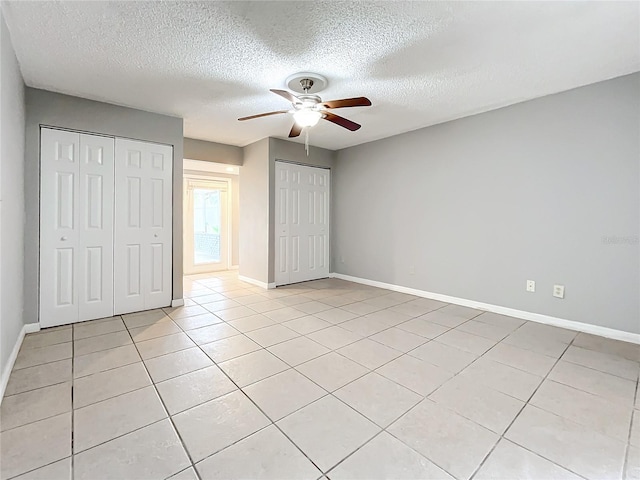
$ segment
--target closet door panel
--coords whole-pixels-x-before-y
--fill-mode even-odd
[[[169,306],[171,302],[172,240],[171,216],[172,200],[172,147],[122,139],[116,139],[116,183],[115,256],[114,270],[116,279],[115,294],[115,314]]]
[[[79,214],[78,210],[79,172],[79,150],[80,136],[76,133],[50,129],[41,129],[41,186],[40,209],[40,322],[42,327],[47,327],[75,322],[79,319],[79,301],[78,288],[81,283],[79,261]]]
[[[79,284],[79,320],[84,320],[113,316],[113,233],[114,191],[114,138],[81,134],[80,139],[80,152],[79,211],[80,225],[78,258],[82,280]]]

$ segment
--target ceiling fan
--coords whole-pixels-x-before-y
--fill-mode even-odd
[[[371,101],[365,97],[357,97],[323,102],[320,96],[310,92],[321,90],[326,84],[326,79],[320,75],[305,73],[291,76],[287,82],[290,88],[300,91],[301,95],[295,95],[286,90],[270,89],[270,91],[288,100],[292,105],[293,109],[275,111],[239,118],[238,121],[243,121],[273,115],[289,113],[293,115],[294,123],[288,137],[299,137],[304,127],[314,127],[320,119],[324,119],[351,131],[356,131],[362,126],[327,110],[348,107],[371,106]],[[301,85],[295,88],[296,80]]]

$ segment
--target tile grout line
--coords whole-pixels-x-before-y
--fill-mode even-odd
[[[628,476],[627,474],[631,445],[631,435],[633,430],[634,424],[637,421],[635,413],[635,405],[638,399],[640,387],[640,378],[636,382],[636,388],[634,398],[634,400],[631,411],[631,420],[629,428],[629,431],[623,464],[622,478],[626,480]]]
[[[161,404],[164,411],[165,411],[166,417],[169,421],[174,431],[177,436],[188,459],[196,474],[197,479],[201,480],[201,478],[195,467],[195,464],[191,455],[186,446],[186,445],[171,416],[160,393],[157,388],[156,383],[150,373],[141,355],[130,331],[122,319],[125,328],[131,339],[142,364],[150,380],[157,397]],[[158,423],[166,419],[161,419],[157,422],[153,423]],[[150,424],[140,428],[144,428],[152,424]],[[176,475],[173,472],[171,476]]]

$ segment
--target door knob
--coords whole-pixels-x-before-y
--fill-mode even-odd
[[[158,236],[157,232],[155,235],[154,233],[154,237],[157,238]]]
[[[67,237],[66,236],[62,236],[60,240],[62,241],[66,241],[67,239]]]

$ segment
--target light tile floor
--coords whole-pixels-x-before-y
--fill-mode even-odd
[[[640,399],[638,393],[640,346],[633,345],[462,307],[337,280],[322,280],[266,291],[239,281],[233,272],[184,278],[186,306],[127,315],[45,330],[26,337],[12,373],[1,409],[1,479],[104,479],[313,479],[536,478],[640,479]]]

